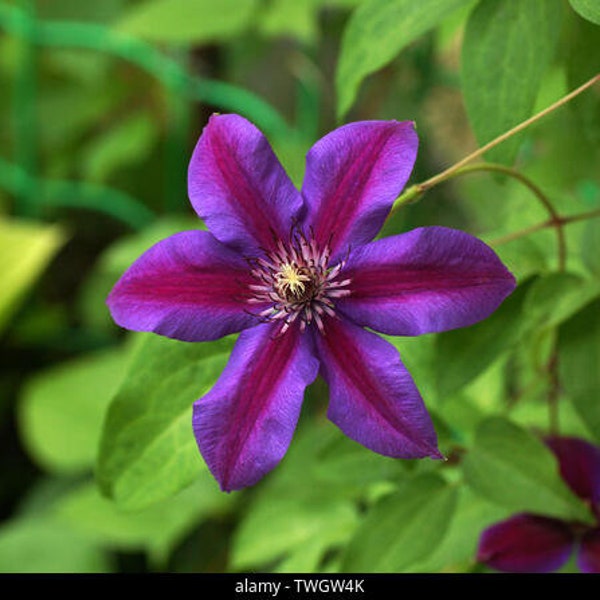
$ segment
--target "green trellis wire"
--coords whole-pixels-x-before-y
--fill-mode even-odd
[[[143,228],[153,217],[152,212],[136,199],[108,186],[69,181],[46,181],[38,179],[34,120],[36,87],[35,64],[35,46],[67,48],[84,48],[107,53],[131,63],[155,77],[173,97],[185,97],[191,100],[213,105],[245,115],[268,135],[277,138],[297,136],[296,132],[272,106],[248,90],[220,81],[201,79],[190,74],[178,63],[150,44],[102,25],[86,23],[36,20],[31,0],[21,0],[20,7],[0,3],[0,29],[16,37],[21,43],[21,67],[15,83],[13,106],[16,146],[15,151],[16,165],[0,160],[0,187],[18,195],[20,201],[19,212],[34,217],[41,206],[83,206],[106,212],[120,219],[135,228]]]

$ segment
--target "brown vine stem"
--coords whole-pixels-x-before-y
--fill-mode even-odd
[[[545,109],[539,112],[503,134],[494,139],[442,172],[420,184],[417,184],[419,189],[423,192],[437,184],[449,178],[453,173],[499,144],[528,127],[570,101],[600,80],[600,73],[599,73],[583,84]]]
[[[567,251],[562,219],[550,201],[541,189],[525,175],[513,168],[493,163],[479,163],[477,164],[464,166],[452,173],[451,177],[484,171],[491,172],[497,172],[515,179],[527,187],[539,201],[549,214],[549,220],[545,223],[551,223],[555,229],[557,237],[558,259],[558,271],[565,271]]]
[[[450,178],[458,171],[463,168],[472,161],[480,157],[494,147],[533,124],[567,103],[586,90],[595,84],[600,81],[600,73],[599,73],[574,90],[546,108],[494,139],[442,172],[421,183],[418,183],[407,188],[396,201],[390,214],[394,214],[402,205],[415,201],[417,199],[429,189],[442,182]]]
[[[508,243],[544,229],[557,226],[557,224],[554,219],[550,219],[543,222],[532,225],[528,227],[488,241],[491,246],[496,246]],[[600,208],[594,210],[568,216],[558,217],[558,222],[563,226],[573,223],[594,218],[600,218]]]

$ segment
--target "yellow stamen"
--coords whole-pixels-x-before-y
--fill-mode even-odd
[[[304,273],[295,265],[288,263],[284,263],[280,268],[278,273],[275,274],[276,285],[279,292],[285,295],[289,292],[294,296],[301,297],[306,289],[305,282],[310,282],[310,277]]]

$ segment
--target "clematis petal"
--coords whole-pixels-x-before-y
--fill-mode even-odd
[[[292,327],[283,335],[275,337],[276,327],[272,324],[262,324],[241,334],[224,371],[212,390],[194,404],[193,425],[199,448],[209,468],[224,491],[236,490],[254,484],[278,464],[287,450],[297,423],[305,389],[315,378],[318,372],[318,363],[313,355],[311,337],[300,333],[297,327]]]
[[[581,571],[585,573],[600,573],[600,529],[596,528],[588,531],[583,535],[578,555],[577,563]]]
[[[315,336],[323,375],[330,387],[330,400],[328,416],[346,435],[370,449],[381,454],[398,458],[442,457],[437,447],[437,439],[431,420],[413,380],[401,361],[398,353],[393,346],[376,335],[348,322],[335,318],[325,320],[324,335]]]
[[[136,260],[115,285],[107,300],[112,317],[118,325],[134,331],[151,331],[168,337],[186,341],[205,341],[212,340],[257,324],[257,318],[246,312],[243,297],[250,282],[247,264],[240,256],[216,240],[210,233],[203,231],[188,231],[176,234],[157,243]]]
[[[506,572],[537,573],[551,572],[561,567],[568,559],[572,551],[574,543],[573,534],[565,523],[559,520],[542,516],[522,513],[495,524],[485,530],[481,536],[477,556],[477,560],[497,570]]]
[[[288,239],[292,222],[302,207],[302,198],[288,177],[263,134],[252,124],[237,114],[212,115],[194,150],[188,170],[188,189],[191,202],[198,215],[205,221],[210,231],[222,242],[242,250],[247,254],[256,255],[260,247],[269,248],[273,246],[274,234],[283,239]]]
[[[582,439],[571,437],[563,437],[555,436],[546,440],[553,452],[558,458],[561,476],[578,496],[595,504],[600,511],[600,448]]]
[[[357,323],[389,335],[416,335],[442,331],[471,325],[489,316],[514,289],[515,279],[491,249],[481,241],[465,232],[441,227],[424,227],[402,234],[381,239],[356,249],[351,253],[343,270],[344,278],[351,280],[351,294],[337,302],[337,308]]]
[[[394,202],[404,187],[410,175],[416,158],[418,139],[412,122],[382,121],[364,121],[347,124],[331,132],[315,144],[307,155],[305,176],[302,192],[308,211],[306,223],[312,227],[317,242],[322,246],[329,242],[333,259],[344,257],[348,247],[356,247],[372,240],[381,228]]]

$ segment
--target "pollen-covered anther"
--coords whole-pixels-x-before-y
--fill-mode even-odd
[[[282,334],[298,319],[301,331],[313,323],[323,332],[323,319],[324,315],[335,316],[334,300],[349,295],[350,278],[340,278],[344,263],[340,262],[329,268],[329,248],[318,249],[314,239],[308,239],[303,233],[295,232],[287,244],[278,239],[276,249],[265,253],[265,255],[252,261],[253,267],[251,272],[256,282],[248,287],[251,293],[247,301],[251,304],[266,306],[257,316],[264,321],[279,321],[282,325],[277,333]]]
[[[304,268],[301,268],[294,264],[284,263],[275,275],[275,286],[279,294],[291,301],[303,299],[306,296],[307,288],[312,287],[308,285],[311,280],[310,271]]]

